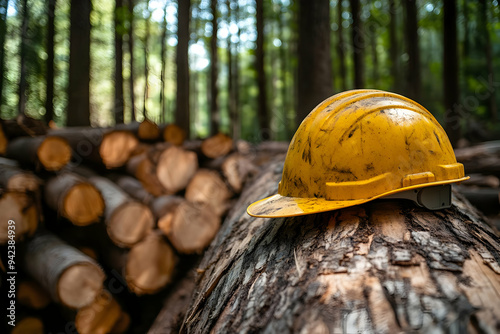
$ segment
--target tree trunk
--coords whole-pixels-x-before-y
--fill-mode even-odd
[[[396,13],[397,11],[395,1],[397,0],[389,0],[389,10],[390,18],[388,32],[389,30],[389,41],[390,45],[389,48],[390,70],[391,76],[393,81],[392,86],[394,91],[398,91],[400,89],[399,84],[400,83],[399,76],[399,69],[398,50],[397,27],[397,17]]]
[[[189,61],[188,57],[189,31],[190,16],[191,11],[190,6],[191,0],[178,0],[178,39],[176,59],[177,69],[177,82],[176,99],[177,103],[175,117],[175,121],[185,132],[187,137],[190,138],[190,118],[189,95]]]
[[[46,123],[49,124],[49,122],[53,120],[54,116],[54,107],[53,103],[54,97],[54,54],[55,18],[55,12],[56,0],[48,0],[48,11],[47,18],[48,16],[47,27],[47,49],[46,72],[46,90],[45,113],[44,118]]]
[[[418,102],[420,98],[421,77],[420,70],[420,57],[418,37],[418,15],[417,11],[416,0],[409,0],[405,1],[402,1],[405,8],[405,21],[406,51],[409,57],[407,71],[406,69],[406,74],[407,96],[412,99]]]
[[[150,24],[151,12],[149,8],[149,0],[146,0],[146,8],[147,16],[145,20],[146,29],[145,33],[143,50],[144,52],[144,61],[145,59],[144,68],[144,74],[145,80],[144,91],[144,95],[143,114],[144,118],[148,118],[147,106],[147,102],[149,95],[149,65],[148,58],[149,54],[148,50],[149,44]]]
[[[265,53],[264,46],[264,0],[256,0],[256,27],[257,31],[256,52],[256,65],[258,89],[258,101],[257,112],[260,132],[262,140],[269,140],[271,132],[270,125],[270,117],[268,109],[267,101],[266,80],[266,76],[264,68],[264,57]]]
[[[342,25],[344,21],[342,16],[343,10],[342,1],[338,1],[337,6],[337,22],[338,28],[337,32],[338,36],[338,45],[337,45],[339,60],[339,71],[341,79],[341,87],[342,91],[347,91],[346,74],[345,53],[345,49],[343,31],[343,27]]]
[[[167,56],[166,52],[167,52],[166,46],[167,30],[167,13],[168,3],[166,0],[164,8],[164,14],[162,23],[161,28],[161,42],[160,40],[161,48],[161,55],[160,53],[161,64],[160,81],[161,81],[159,98],[160,106],[160,123],[164,123],[166,118],[166,111],[165,90],[166,72]]]
[[[36,279],[50,294],[53,300],[71,308],[80,308],[90,304],[101,291],[105,276],[103,271],[95,261],[53,235],[48,233],[40,233],[27,243],[24,259],[24,266],[30,275]]]
[[[455,148],[461,136],[460,125],[460,118],[458,110],[459,100],[459,79],[458,75],[459,71],[458,58],[457,35],[457,28],[456,24],[457,14],[457,9],[456,0],[449,0],[444,2],[444,20],[443,25],[444,51],[443,55],[444,81],[444,96],[445,118],[445,128],[451,143]]]
[[[135,85],[134,74],[134,38],[135,40],[134,33],[134,0],[128,0],[129,24],[128,37],[128,46],[130,58],[130,69],[129,86],[130,94],[131,116],[131,120],[134,121],[136,120],[135,97],[134,89]]]
[[[226,48],[227,55],[228,71],[227,75],[228,85],[228,102],[227,107],[230,120],[230,129],[229,127],[230,134],[233,139],[239,138],[239,134],[238,117],[236,110],[235,89],[237,89],[234,80],[235,76],[234,72],[235,70],[233,56],[233,44],[231,40],[234,35],[230,32],[227,37],[226,41],[227,45],[227,50]],[[234,13],[231,9],[231,0],[226,0],[227,14],[227,25],[231,27],[231,23],[237,21],[233,21]],[[234,2],[236,7],[238,2]]]
[[[8,142],[8,140],[6,134],[5,135],[4,128],[2,122],[0,122],[0,156],[6,155],[5,154],[7,148]],[[1,91],[0,93],[1,95]],[[1,97],[0,99],[1,100]],[[0,102],[1,104],[1,101]]]
[[[20,54],[20,72],[19,83],[18,98],[19,96],[18,105],[18,114],[22,115],[25,114],[25,110],[27,98],[27,56],[29,40],[28,35],[29,14],[29,10],[27,0],[22,0],[21,7],[22,18],[21,31]]]
[[[405,201],[376,201],[363,205],[327,213],[291,218],[266,219],[249,217],[245,211],[249,203],[275,193],[282,173],[282,160],[268,166],[243,193],[201,261],[197,283],[181,332],[193,333],[202,332],[228,333],[233,332],[262,332],[279,333],[302,332],[352,332],[465,331],[469,328],[476,331],[495,332],[500,314],[500,302],[496,296],[500,288],[500,240],[486,224],[482,217],[461,197],[453,196],[453,206],[448,210],[428,211]]]
[[[365,88],[365,78],[364,53],[366,46],[364,35],[363,24],[361,17],[361,5],[360,0],[350,0],[350,4],[351,8],[353,23],[352,28],[352,41],[353,53],[354,75],[354,88]]]
[[[211,0],[210,5],[212,16],[212,35],[210,38],[210,58],[211,62],[210,69],[210,132],[212,136],[219,132],[220,117],[219,113],[218,98],[218,47],[217,43],[218,23],[217,24],[218,17],[217,4],[217,0]]]
[[[7,32],[7,12],[9,0],[0,0],[0,74],[1,72],[0,79],[0,106],[2,105],[4,100],[3,97],[3,91],[4,73],[5,47],[5,43]]]
[[[488,94],[488,107],[490,119],[494,124],[497,120],[497,113],[496,96],[495,89],[496,85],[494,79],[493,56],[490,34],[488,26],[488,3],[484,0],[479,1],[480,12],[479,16],[480,16],[479,24],[480,28],[480,37],[483,41],[483,45],[486,56],[486,61],[487,69],[486,73],[487,77],[487,85],[486,89]]]
[[[296,118],[296,123],[300,124],[303,120],[316,105],[326,98],[333,94],[330,48],[330,9],[328,0],[320,0],[312,2],[305,0],[299,0],[299,29],[298,52],[298,108]]]
[[[67,126],[86,126],[90,125],[90,34],[91,27],[90,20],[91,7],[92,8],[91,0],[71,0],[70,20],[71,24],[70,31],[70,47],[69,70],[68,102],[67,113]]]
[[[124,21],[124,8],[123,0],[115,0],[114,19],[114,37],[115,61],[114,84],[114,116],[115,124],[124,123],[124,107],[123,84],[123,35],[125,30]]]
[[[469,173],[478,173],[500,176],[500,141],[489,141],[491,142],[486,142],[473,146],[455,150],[457,161],[463,162],[465,170]]]

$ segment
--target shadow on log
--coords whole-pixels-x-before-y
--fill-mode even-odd
[[[250,332],[283,333],[299,332],[308,333],[404,332],[417,330],[424,332],[497,332],[500,325],[500,241],[486,224],[482,216],[464,199],[454,196],[452,208],[440,211],[428,211],[405,201],[376,201],[364,205],[326,213],[293,218],[263,219],[249,217],[245,211],[247,206],[255,200],[276,193],[282,170],[282,160],[267,166],[250,186],[246,188],[202,260],[197,284],[181,328],[182,333],[246,333]],[[152,327],[159,328],[160,322]]]

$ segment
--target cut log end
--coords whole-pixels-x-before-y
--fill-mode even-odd
[[[6,189],[9,191],[30,192],[34,192],[39,189],[40,184],[40,180],[32,174],[28,173],[19,173],[19,174],[12,176],[8,181]]]
[[[102,197],[98,190],[92,185],[86,182],[77,184],[70,189],[65,197],[63,207],[64,207],[64,211],[63,215],[69,219],[74,224],[78,226],[85,226],[98,221],[103,214],[104,210],[104,202]]]
[[[160,154],[156,167],[156,174],[158,179],[168,193],[175,193],[185,188],[195,173],[198,168],[198,160],[197,155],[193,152],[185,150],[176,146],[170,146]]]
[[[158,125],[151,121],[147,119],[144,120],[144,121],[140,123],[138,128],[137,135],[141,140],[148,140],[146,141],[154,140],[158,139],[160,135],[160,131]]]
[[[112,216],[109,220],[107,226],[109,236],[117,245],[129,247],[135,244],[144,238],[154,227],[154,218],[150,209],[146,206],[138,202],[128,202],[116,209]]]
[[[39,220],[38,211],[35,203],[31,197],[24,193],[12,192],[6,192],[0,198],[0,244],[4,244],[8,241],[9,233],[9,221],[13,221],[15,225],[15,236],[17,240],[21,240],[26,236],[32,236],[38,227]]]
[[[38,148],[37,153],[38,159],[42,165],[46,170],[53,171],[57,171],[69,163],[72,153],[71,148],[68,143],[64,138],[55,136],[49,136],[44,139]]]
[[[32,309],[42,309],[48,306],[51,300],[49,295],[36,281],[30,280],[26,280],[20,282],[17,288],[17,301],[22,305]]]
[[[231,198],[232,194],[219,174],[213,170],[201,169],[200,168],[190,182],[186,190],[185,198],[191,202],[203,205],[208,205],[217,215],[221,216],[228,210],[228,200]]]
[[[121,307],[108,291],[103,290],[95,299],[91,304],[78,310],[75,319],[75,326],[79,334],[109,334],[119,319],[122,313]]]
[[[42,320],[37,317],[33,317],[29,316],[31,317],[26,317],[21,319],[17,321],[15,326],[10,333],[13,334],[27,334],[25,333],[34,334],[44,334],[45,332],[44,326]]]
[[[123,166],[128,160],[138,144],[137,138],[130,131],[116,130],[105,134],[99,149],[99,153],[105,166],[108,168],[115,168]]]
[[[58,296],[60,301],[65,305],[72,308],[80,308],[90,304],[98,296],[101,291],[105,276],[102,270],[96,265],[89,263],[81,263],[68,267],[61,275],[58,282]]]
[[[218,134],[204,140],[201,145],[201,150],[204,155],[209,158],[213,158],[214,159],[228,154],[232,150],[233,146],[233,140],[228,136],[219,132]]]
[[[166,189],[162,186],[157,177],[154,165],[149,159],[146,153],[131,158],[127,164],[127,172],[137,178],[148,192],[155,196],[160,196],[166,193]]]
[[[172,248],[168,245],[159,233],[150,233],[146,238],[131,249],[126,266],[126,279],[131,290],[138,295],[143,294],[151,294],[156,292],[163,288],[171,281],[177,261],[177,259]]]
[[[164,141],[172,144],[178,146],[182,145],[184,141],[186,138],[186,134],[184,130],[177,125],[173,124],[167,124],[163,130],[163,137]]]
[[[200,206],[184,200],[183,202],[179,203],[175,209],[171,210],[159,219],[158,226],[161,229],[178,252],[184,254],[201,253],[211,242],[220,228],[220,218],[207,206]]]

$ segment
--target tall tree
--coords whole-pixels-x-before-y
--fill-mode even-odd
[[[163,123],[165,122],[166,113],[165,90],[165,83],[166,63],[167,56],[166,52],[167,24],[167,15],[168,1],[165,1],[164,10],[164,14],[161,29],[161,42],[160,40],[161,48],[161,53],[160,57],[161,61],[160,82],[161,82],[160,87],[161,85],[159,97],[160,107],[160,122]]]
[[[315,1],[299,0],[299,28],[298,51],[298,95],[297,126],[316,105],[333,93],[330,47],[330,13],[328,0],[317,0]]]
[[[342,2],[344,1],[339,0],[337,3],[337,20],[338,28],[337,32],[338,36],[338,42],[337,49],[338,47],[339,67],[339,71],[341,79],[341,87],[343,91],[347,90],[346,77],[346,70],[344,44],[343,27],[342,22],[343,24],[343,11]]]
[[[216,134],[219,130],[219,125],[220,119],[218,104],[218,56],[217,43],[218,23],[217,4],[217,0],[211,0],[212,26],[212,35],[210,41],[210,57],[211,61],[210,74],[210,131],[212,135]]]
[[[237,139],[240,138],[241,131],[240,112],[240,79],[239,50],[239,46],[241,34],[241,29],[239,24],[240,20],[240,8],[238,0],[234,0],[235,4],[234,17],[234,21],[236,22],[237,26],[236,38],[238,42],[235,46],[234,61],[234,68],[233,73],[234,77],[233,81],[234,93],[234,115],[235,117],[233,125],[232,123],[233,131],[233,138]]]
[[[6,26],[7,20],[8,0],[0,0],[0,108],[3,102],[3,83],[4,75],[5,47],[6,32],[7,24]]]
[[[47,44],[46,48],[47,52],[46,69],[46,93],[45,110],[45,114],[44,119],[47,124],[53,119],[54,111],[53,98],[54,100],[54,47],[55,25],[55,12],[56,0],[48,0],[48,5],[47,36]]]
[[[262,140],[266,140],[270,139],[270,122],[267,104],[266,83],[266,77],[264,69],[264,8],[263,0],[256,0],[256,26],[257,30],[256,53],[256,59],[258,91],[258,107],[257,113]]]
[[[28,37],[29,11],[27,0],[22,0],[21,5],[22,20],[21,31],[20,56],[20,73],[18,94],[19,98],[18,103],[18,114],[24,114],[26,105],[27,97],[27,62],[28,42],[29,44]]]
[[[178,36],[178,40],[176,57],[177,73],[176,109],[175,118],[176,123],[184,130],[189,138],[190,132],[190,114],[189,91],[189,65],[188,56],[189,32],[191,5],[191,0],[178,0],[178,27],[177,32]]]
[[[115,61],[114,84],[114,118],[116,124],[124,123],[124,104],[123,81],[123,34],[125,29],[124,24],[124,15],[125,13],[123,0],[115,0],[114,21],[114,33],[115,41],[114,45],[115,49]]]
[[[290,139],[289,126],[288,112],[290,108],[288,93],[288,85],[287,74],[289,61],[288,60],[288,54],[285,52],[288,46],[288,44],[284,37],[284,33],[286,22],[285,17],[287,10],[284,4],[280,4],[280,9],[277,14],[278,26],[279,30],[278,32],[280,37],[281,43],[279,50],[280,67],[281,87],[280,93],[281,95],[281,102],[283,123],[284,131],[284,135],[287,140]]]
[[[444,18],[443,27],[444,51],[443,55],[444,81],[444,99],[446,131],[453,146],[456,146],[460,136],[460,120],[459,113],[457,109],[459,99],[458,62],[457,33],[457,28],[456,24],[457,16],[456,0],[448,0],[444,2]]]
[[[90,81],[90,33],[91,27],[90,22],[91,4],[91,0],[71,0],[70,19],[70,49],[69,72],[68,104],[67,121],[67,126],[81,126],[90,125],[90,89],[89,85]]]
[[[144,53],[144,74],[145,80],[144,91],[143,100],[144,98],[143,110],[143,114],[144,118],[148,118],[147,105],[148,96],[149,88],[149,61],[148,63],[149,52],[148,48],[149,46],[150,24],[151,12],[149,8],[149,0],[146,0],[146,11],[147,15],[145,21],[145,25],[146,29],[144,39],[144,45],[143,49]]]
[[[407,0],[403,2],[406,14],[405,23],[406,51],[409,57],[408,62],[408,67],[406,73],[406,79],[407,93],[408,97],[418,101],[420,98],[421,81],[420,66],[420,57],[418,37],[418,18],[417,13],[416,0]]]
[[[396,7],[395,0],[389,0],[389,12],[390,16],[389,27],[389,48],[390,70],[391,76],[393,80],[392,86],[394,91],[397,91],[399,87],[399,72],[398,51],[397,28],[397,22]]]
[[[364,73],[364,56],[365,42],[363,29],[363,25],[361,17],[361,7],[360,0],[350,0],[350,3],[353,21],[352,30],[353,61],[354,65],[354,88],[364,88],[365,84]]]
[[[489,29],[488,28],[488,11],[487,4],[486,0],[479,0],[479,30],[480,32],[479,37],[481,41],[481,45],[486,55],[487,82],[488,86],[486,88],[489,94],[488,99],[489,104],[488,105],[490,119],[493,123],[497,121],[497,113],[496,96],[495,89],[493,61],[492,48]]]
[[[233,37],[233,33],[228,33],[226,42],[227,46],[226,52],[227,52],[228,74],[227,78],[228,82],[228,113],[230,117],[231,124],[230,129],[231,136],[235,139],[239,139],[238,126],[237,127],[238,120],[238,116],[236,113],[235,88],[234,81],[234,71],[233,48],[233,44],[231,40]],[[227,14],[227,21],[228,27],[231,27],[232,22],[234,22],[234,14],[231,8],[231,0],[226,0]],[[237,7],[237,0],[235,4]]]
[[[128,45],[129,53],[130,61],[129,59],[130,65],[129,88],[131,112],[131,120],[134,121],[136,120],[135,97],[134,89],[135,85],[134,64],[134,38],[135,40],[134,33],[134,10],[135,4],[134,0],[128,0],[129,27],[128,28]]]

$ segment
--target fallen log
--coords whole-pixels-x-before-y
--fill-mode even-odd
[[[213,212],[210,207],[203,205],[198,205],[177,196],[162,196],[157,198],[151,203],[151,207],[158,220],[158,227],[169,240],[174,247],[179,253],[184,254],[200,253],[208,246],[215,236],[220,227],[220,216]]]
[[[16,241],[22,240],[26,237],[32,236],[35,232],[39,223],[39,211],[34,197],[22,192],[5,192],[0,194],[0,244],[6,244],[12,234],[9,233],[9,229],[12,233],[12,226],[16,227],[14,235]]]
[[[32,193],[37,192],[40,186],[41,181],[32,173],[24,170],[19,167],[16,161],[4,158],[0,158],[0,187],[7,191],[17,192]]]
[[[125,130],[130,131],[136,135],[140,140],[149,142],[154,141],[158,141],[160,138],[160,131],[158,126],[150,120],[146,119],[141,122],[136,122],[117,124],[114,128],[114,130]]]
[[[242,154],[238,153],[233,153],[224,160],[221,167],[222,173],[233,191],[238,194],[241,192],[246,181],[249,176],[256,173],[257,169],[250,158]]]
[[[99,221],[104,212],[104,201],[99,191],[82,177],[74,173],[64,171],[46,182],[45,189],[45,194],[44,198],[49,207],[56,211],[62,216],[66,218],[75,225],[80,226],[85,226]]]
[[[87,179],[101,192],[105,205],[105,218],[108,235],[113,242],[119,246],[124,247],[130,247],[143,239],[154,227],[154,217],[149,207],[133,199],[118,186],[107,178],[96,176],[92,176]]]
[[[73,162],[77,165],[84,161],[99,165],[103,165],[107,168],[116,168],[125,165],[139,143],[137,138],[131,131],[100,128],[80,127],[82,128],[70,128],[58,129],[49,131],[50,134],[59,136],[65,138],[73,150]]]
[[[500,214],[500,189],[496,188],[488,188],[468,187],[460,185],[455,187],[459,192],[465,196],[470,203],[487,215],[496,214]]]
[[[382,200],[331,212],[292,218],[265,219],[248,217],[246,207],[254,201],[276,193],[282,170],[282,161],[267,166],[251,185],[247,186],[225,221],[220,231],[205,254],[200,266],[200,273],[181,331],[187,333],[211,332],[216,333],[262,332],[277,333],[303,332],[312,333],[406,332],[410,331],[433,332],[458,331],[497,332],[500,315],[500,299],[496,297],[500,290],[500,240],[486,224],[483,218],[463,197],[454,195],[452,208],[446,210],[430,211],[417,207],[411,202]]]
[[[456,149],[455,153],[457,160],[464,164],[464,167],[467,173],[477,173],[500,176],[500,141],[491,141],[465,148]]]
[[[185,197],[188,200],[192,202],[203,206],[206,205],[212,209],[218,216],[222,216],[229,208],[229,199],[233,195],[217,171],[205,169],[199,169],[196,173],[186,188]]]
[[[125,175],[113,174],[107,176],[114,182],[130,196],[135,199],[144,204],[149,205],[153,201],[155,197],[151,193],[147,191],[139,180],[133,177]]]
[[[499,188],[500,186],[500,180],[498,177],[491,175],[474,174],[470,174],[470,179],[463,182],[462,184],[468,186],[488,187],[491,188]]]
[[[66,140],[62,137],[50,135],[52,136],[20,137],[8,142],[6,153],[6,157],[12,159],[19,161],[23,165],[37,168],[42,168],[49,171],[58,171],[70,162],[72,151],[71,153],[71,148]]]
[[[20,317],[20,319],[18,315],[18,319],[16,319],[16,324],[9,333],[12,334],[23,334],[27,333],[34,334],[42,334],[46,332],[44,325],[42,321],[39,317],[34,316],[30,316]]]
[[[65,243],[60,239],[49,233],[44,232],[37,235],[27,243],[23,262],[23,266],[30,275],[37,280],[50,295],[53,300],[62,304],[70,308],[80,308],[90,304],[95,299],[102,289],[102,285],[105,277],[104,273],[100,267],[96,262],[73,247]]]

